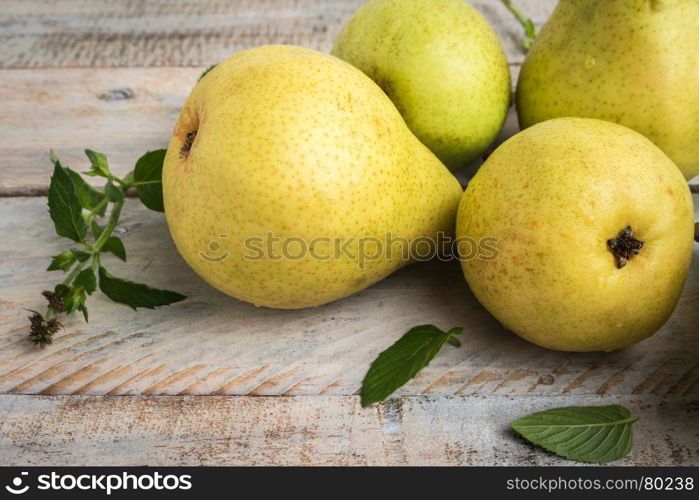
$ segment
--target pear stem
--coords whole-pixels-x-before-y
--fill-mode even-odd
[[[536,37],[536,29],[532,20],[524,15],[520,9],[513,4],[511,0],[501,0],[501,1],[520,23],[524,27],[525,38],[522,42],[522,47],[528,52]]]

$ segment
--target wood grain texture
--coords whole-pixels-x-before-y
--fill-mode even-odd
[[[464,326],[463,348],[448,347],[418,377],[398,392],[403,395],[430,394],[481,395],[591,395],[595,394],[680,396],[699,397],[698,334],[699,266],[694,266],[674,315],[654,337],[626,349],[609,353],[561,353],[539,348],[504,330],[477,302],[469,291],[457,263],[430,262],[412,266],[351,297],[316,308],[294,311],[258,308],[222,295],[200,280],[179,257],[169,237],[163,215],[143,209],[137,200],[128,200],[118,232],[127,247],[128,264],[108,258],[106,265],[114,274],[185,293],[190,299],[170,307],[136,312],[111,302],[98,293],[89,299],[92,322],[88,324],[76,316],[70,318],[52,346],[42,351],[27,343],[27,310],[44,307],[39,292],[60,281],[61,272],[45,273],[50,255],[64,249],[65,242],[54,235],[43,198],[0,198],[0,234],[7,235],[0,254],[0,392],[28,394],[155,395],[355,395],[368,366],[375,356],[415,324],[433,323],[445,328]]]
[[[186,96],[204,67],[239,50],[266,43],[293,43],[327,51],[342,25],[364,0],[216,0],[210,1],[0,0],[0,235],[0,465],[106,465],[421,464],[425,465],[570,464],[525,445],[506,429],[511,420],[529,412],[571,404],[623,404],[640,416],[634,453],[619,463],[627,465],[699,465],[699,438],[695,432],[699,406],[698,320],[699,270],[695,264],[674,316],[654,337],[620,352],[576,354],[545,351],[502,329],[469,292],[456,263],[426,263],[403,270],[359,294],[319,308],[297,311],[259,309],[217,293],[192,273],[173,248],[163,217],[129,199],[118,233],[125,243],[130,262],[106,261],[114,274],[186,293],[191,298],[173,307],[135,312],[95,295],[89,299],[92,324],[72,317],[51,347],[42,351],[27,343],[27,308],[43,308],[39,292],[60,280],[60,273],[43,272],[51,254],[64,250],[64,241],[55,236],[46,209],[45,196],[51,170],[46,154],[52,147],[66,164],[83,171],[87,165],[81,150],[87,147],[107,153],[116,173],[124,174],[144,151],[164,147]],[[466,327],[461,349],[447,347],[417,378],[398,391],[396,400],[361,410],[356,394],[370,361],[409,328],[420,323]],[[496,26],[511,63],[514,81],[522,61],[521,28],[497,0],[473,0],[473,4]],[[552,11],[554,0],[518,0],[539,25]],[[499,142],[517,132],[516,117],[512,109]],[[460,174],[464,180],[477,168],[478,162]]]
[[[695,424],[699,414],[699,403],[682,398],[599,396],[574,397],[500,396],[430,396],[404,397],[362,410],[356,396],[285,397],[95,397],[83,396],[35,397],[0,395],[0,458],[2,465],[234,465],[492,465],[575,465],[527,445],[509,430],[509,422],[519,416],[549,408],[577,404],[623,404],[641,419],[634,425],[634,447],[630,455],[614,463],[618,465],[699,465],[699,452]]]
[[[0,143],[0,197],[45,195],[53,168],[48,159],[48,153],[52,148],[64,164],[79,170],[86,170],[89,164],[83,152],[85,147],[106,153],[115,174],[122,175],[131,170],[136,160],[146,151],[166,147],[178,116],[188,94],[205,67],[191,68],[153,68],[0,70],[0,113],[3,125],[3,139]],[[510,108],[510,113],[503,131],[493,148],[519,130],[514,108]],[[480,159],[459,174],[466,177],[475,171],[480,163]],[[519,68],[513,65],[512,71],[516,79]],[[102,181],[94,178],[87,181],[98,184]]]
[[[225,59],[237,51],[260,45],[278,43],[300,45],[328,52],[342,27],[364,0],[208,0],[204,2],[181,0],[136,1],[88,0],[49,0],[19,1],[3,0],[0,5],[0,68],[206,66]],[[498,0],[472,0],[471,2],[496,27],[510,62],[521,62],[524,56],[521,45],[523,29]],[[518,0],[521,6],[539,26],[547,19],[556,2],[547,0]]]

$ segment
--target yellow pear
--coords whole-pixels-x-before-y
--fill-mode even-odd
[[[394,105],[370,79],[350,65],[330,55],[294,46],[264,46],[238,53],[209,72],[194,87],[177,122],[164,162],[163,181],[165,212],[173,239],[184,260],[206,281],[223,292],[256,305],[292,309],[319,305],[350,295],[378,281],[410,261],[411,253],[405,254],[404,241],[409,247],[422,237],[436,238],[439,232],[452,233],[462,189],[444,165],[411,134]]]
[[[362,70],[381,86],[400,111],[412,132],[450,168],[458,169],[480,154],[495,140],[505,121],[510,101],[510,75],[507,60],[496,33],[484,17],[464,0],[371,0],[359,8],[337,38],[331,53]]]
[[[496,239],[497,255],[494,259],[462,259],[463,272],[475,296],[507,329],[540,346],[563,351],[606,351],[624,347],[650,336],[669,318],[677,302],[690,265],[693,242],[693,211],[691,195],[680,170],[663,152],[643,136],[623,126],[599,120],[579,118],[561,118],[539,123],[504,142],[488,159],[468,185],[461,202],[457,218],[457,237],[481,243],[486,238]]]
[[[554,12],[537,37],[522,68],[517,87],[517,111],[522,128],[556,117],[575,116],[602,119],[622,124],[648,137],[669,156],[689,179],[699,174],[699,0],[560,0]]]

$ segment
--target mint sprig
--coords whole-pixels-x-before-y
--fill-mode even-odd
[[[411,329],[390,347],[381,353],[371,365],[362,383],[361,394],[361,405],[365,407],[383,400],[414,377],[421,370],[427,366],[447,342],[457,347],[462,344],[456,336],[463,332],[463,328],[453,328],[446,332],[433,325],[421,325]]]
[[[632,425],[639,419],[632,416],[627,408],[617,405],[603,406],[567,407],[538,412],[514,421],[511,425],[512,429],[532,443],[567,459],[589,463],[607,463],[624,457],[631,451],[633,439]]]
[[[44,291],[43,295],[48,302],[46,315],[31,310],[29,340],[42,348],[51,343],[55,334],[63,325],[58,319],[59,314],[69,315],[79,310],[88,322],[87,298],[98,288],[111,299],[135,309],[140,307],[153,308],[174,303],[186,299],[184,295],[166,290],[162,290],[116,277],[107,271],[102,261],[107,252],[125,261],[126,253],[122,240],[112,233],[118,224],[125,201],[127,192],[130,188],[134,189],[146,207],[163,212],[161,172],[166,150],[149,151],[139,159],[134,170],[122,178],[113,175],[105,154],[91,150],[84,150],[92,166],[84,175],[106,178],[106,182],[101,190],[88,184],[78,172],[62,165],[57,157],[52,152],[50,157],[54,167],[48,194],[48,208],[57,234],[69,239],[79,246],[53,256],[47,270],[67,272],[67,277],[51,291]],[[111,212],[104,226],[97,221],[106,214],[109,207]]]

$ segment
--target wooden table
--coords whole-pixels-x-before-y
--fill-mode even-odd
[[[427,263],[407,268],[357,295],[312,310],[284,311],[262,309],[224,296],[203,283],[182,261],[170,240],[163,216],[129,201],[119,230],[128,251],[129,263],[109,262],[117,273],[188,294],[190,298],[177,306],[135,313],[96,294],[90,301],[92,323],[72,316],[51,347],[41,351],[27,343],[27,309],[44,307],[39,292],[55,284],[58,274],[44,272],[50,256],[63,248],[64,242],[55,235],[46,210],[46,192],[51,169],[46,153],[52,147],[66,164],[84,170],[83,147],[106,152],[117,172],[125,173],[144,151],[165,146],[184,98],[204,68],[241,49],[268,43],[293,43],[327,51],[342,25],[362,0],[217,0],[201,2],[85,0],[0,1],[0,184],[0,464],[69,465],[306,464],[569,464],[520,441],[507,428],[512,418],[555,406],[620,403],[639,415],[634,450],[621,464],[699,464],[699,331],[699,266],[695,263],[675,314],[657,335],[628,349],[610,353],[571,354],[543,350],[502,329],[471,295],[456,264]],[[384,404],[361,409],[356,393],[370,361],[410,327],[425,323],[466,328],[463,348],[446,348],[427,369]],[[473,1],[499,30],[515,75],[524,56],[519,47],[521,29],[497,0]],[[554,1],[520,0],[520,4],[540,25],[550,14]],[[516,132],[516,120],[510,116],[503,138]]]

